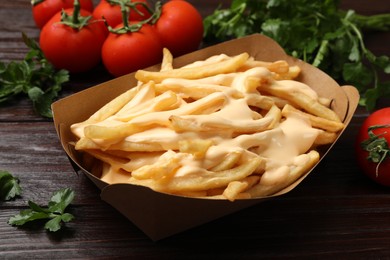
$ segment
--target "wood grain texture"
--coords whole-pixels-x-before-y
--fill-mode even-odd
[[[128,220],[100,199],[99,190],[83,175],[77,175],[71,166],[57,138],[52,121],[44,119],[34,114],[27,99],[18,99],[0,106],[0,169],[9,171],[20,179],[23,192],[21,197],[15,200],[0,203],[0,259],[142,259],[199,259],[216,257],[230,259],[282,258],[327,259],[331,257],[346,259],[367,258],[381,259],[390,257],[390,189],[376,185],[361,174],[355,163],[353,146],[357,130],[368,113],[360,107],[343,136],[314,172],[295,189],[286,195],[270,200],[158,242],[153,242]],[[30,225],[25,228],[16,228],[7,224],[9,217],[26,208],[28,199],[45,206],[53,192],[65,186],[76,190],[76,197],[69,210],[77,217],[58,233],[52,234],[45,231],[38,225]],[[39,31],[34,27],[29,1],[24,0],[0,1],[0,61],[22,60],[27,50],[21,40],[21,31],[29,36],[38,39]],[[74,75],[61,94],[62,97],[110,79],[109,75],[100,67],[89,73],[78,76]],[[372,14],[390,11],[389,1],[377,0],[371,1],[342,1],[344,8],[353,8],[364,14]],[[371,34],[366,42],[376,53],[390,55],[389,33]],[[219,1],[190,0],[206,16],[219,5]],[[383,100],[380,106],[389,106],[389,100]],[[222,1],[226,7],[230,1]]]

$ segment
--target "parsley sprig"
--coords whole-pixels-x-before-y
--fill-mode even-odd
[[[390,82],[381,82],[379,74],[384,73],[390,74],[390,58],[384,55],[376,56],[365,46],[363,34],[368,31],[390,31],[390,14],[382,14],[367,16],[357,14],[352,10],[345,11],[338,8],[339,1],[335,0],[322,1],[302,0],[233,0],[230,8],[224,9],[219,8],[204,19],[205,31],[204,43],[213,43],[256,33],[261,33],[272,38],[280,44],[288,54],[303,60],[323,70],[341,84],[350,84],[356,86],[361,95],[360,104],[370,110],[374,109],[379,98],[385,96],[390,97]]]
[[[47,207],[41,207],[32,201],[28,201],[29,209],[23,210],[18,214],[14,216],[9,219],[8,224],[13,225],[20,226],[30,222],[43,219],[48,220],[44,226],[44,228],[52,232],[55,232],[61,229],[62,223],[66,223],[74,219],[73,215],[64,211],[74,198],[74,192],[71,188],[66,188],[58,191],[52,196],[49,202]]]
[[[12,61],[8,63],[0,62],[0,104],[20,95],[27,95],[30,100],[32,101],[34,110],[43,117],[52,118],[51,104],[58,95],[62,88],[62,84],[69,81],[69,72],[65,70],[56,70],[50,62],[45,57],[39,46],[34,40],[29,38],[24,34],[22,34],[24,42],[29,49],[23,61]]]
[[[19,179],[15,177],[7,171],[1,170],[0,171],[0,201],[5,201],[10,200],[16,197],[16,196],[20,196],[21,192],[21,188],[19,185]]]

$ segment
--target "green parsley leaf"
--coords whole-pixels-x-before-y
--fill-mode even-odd
[[[8,224],[12,225],[21,226],[29,222],[37,220],[47,219],[48,220],[43,227],[51,232],[55,232],[61,229],[62,224],[70,221],[74,219],[73,215],[69,213],[65,213],[65,210],[74,198],[75,194],[73,190],[69,188],[65,188],[60,190],[53,194],[48,204],[48,207],[42,207],[31,201],[28,202],[30,209],[23,210],[18,214],[12,217],[8,220]]]
[[[298,58],[319,68],[335,79],[340,85],[347,84],[354,85],[359,90],[361,98],[360,103],[369,110],[374,109],[377,101],[380,97],[390,97],[389,91],[383,88],[390,82],[380,82],[379,74],[384,73],[390,74],[390,58],[386,56],[377,57],[364,45],[363,33],[370,31],[390,31],[390,13],[369,16],[359,15],[352,10],[345,11],[338,8],[341,1],[335,0],[320,1],[304,0],[233,0],[231,6],[225,9],[218,8],[211,14],[204,19],[204,44],[207,45],[256,33],[261,33],[275,40],[289,55]]]
[[[21,192],[21,188],[19,185],[19,180],[13,176],[13,175],[6,171],[0,170],[0,200],[9,200],[15,198],[16,196],[20,196]]]
[[[52,64],[46,59],[37,42],[29,38],[24,34],[22,34],[23,39],[27,47],[29,47],[29,52],[26,54],[25,59],[19,62],[13,61],[7,64],[0,61],[0,104],[18,96],[25,95],[32,101],[34,110],[40,115],[44,117],[52,118],[51,105],[61,90],[63,84],[69,81],[69,72],[65,70],[56,70]]]

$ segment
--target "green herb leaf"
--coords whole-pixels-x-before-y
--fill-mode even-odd
[[[204,18],[204,43],[207,45],[226,40],[256,33],[261,33],[272,38],[282,46],[287,54],[300,59],[318,67],[336,80],[340,84],[350,84],[357,87],[361,95],[360,104],[365,106],[369,110],[374,109],[377,101],[380,97],[390,97],[390,93],[383,88],[386,82],[380,82],[379,76],[382,72],[390,74],[390,58],[386,56],[377,57],[364,45],[363,33],[369,30],[390,31],[390,13],[368,16],[358,15],[352,10],[346,11],[339,9],[339,0],[316,1],[308,0],[233,0],[230,8],[222,9],[218,8],[210,15]]]
[[[20,226],[32,221],[45,219],[49,220],[45,224],[44,228],[52,232],[55,232],[61,229],[62,222],[66,223],[74,219],[73,215],[69,213],[64,213],[67,206],[71,203],[74,198],[74,191],[68,188],[62,189],[53,194],[48,204],[48,207],[41,207],[35,203],[31,201],[28,202],[30,209],[23,210],[18,214],[14,216],[9,219],[8,224],[13,225]]]
[[[51,212],[56,213],[63,214],[67,206],[73,201],[74,197],[74,192],[70,189],[63,189],[54,194],[49,203],[48,204],[50,213]]]
[[[15,198],[16,196],[20,196],[21,192],[21,188],[19,185],[19,180],[9,173],[10,172],[0,170],[0,200],[9,200]]]
[[[58,231],[61,227],[61,220],[62,220],[60,215],[56,215],[56,216],[47,222],[46,223],[44,227],[46,229],[52,232],[54,232]]]
[[[43,219],[46,219],[47,217],[47,213],[42,212],[38,212],[34,211],[31,209],[25,209],[27,210],[23,210],[18,214],[10,218],[8,222],[9,224],[14,225],[20,226],[32,221]]]
[[[22,34],[23,39],[27,47],[29,47],[29,51],[26,55],[24,60],[19,62],[13,61],[7,64],[0,62],[0,103],[5,102],[20,95],[27,95],[32,101],[34,110],[41,116],[50,118],[52,117],[51,106],[52,102],[57,98],[58,94],[61,90],[63,84],[69,81],[69,72],[65,70],[56,70],[45,57],[38,44],[34,40],[30,39],[24,34]]]

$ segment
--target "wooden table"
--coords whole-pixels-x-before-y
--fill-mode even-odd
[[[0,107],[0,169],[7,170],[19,178],[23,189],[22,197],[8,202],[0,202],[0,259],[41,258],[45,259],[82,258],[156,258],[160,259],[221,257],[230,258],[331,258],[390,258],[390,190],[377,185],[366,178],[359,170],[354,160],[353,145],[357,130],[367,114],[364,109],[359,108],[345,133],[330,153],[303,183],[286,195],[265,202],[158,242],[153,242],[128,220],[100,199],[98,189],[83,175],[76,175],[60,145],[52,121],[34,115],[29,100],[22,98]],[[68,224],[61,232],[49,233],[38,227],[16,228],[7,224],[8,219],[26,207],[28,199],[45,206],[53,192],[67,186],[75,190],[77,196],[69,209],[77,218]],[[37,40],[39,33],[33,23],[29,1],[25,0],[0,1],[0,60],[6,61],[23,59],[27,50],[21,40],[21,31]],[[85,75],[73,77],[60,95],[65,96],[111,78],[98,69]],[[343,6],[353,8],[361,13],[370,14],[381,12],[390,12],[389,2],[381,0],[369,1],[352,1],[343,1]],[[367,39],[367,45],[377,54],[390,55],[390,33],[371,34]],[[193,1],[204,16],[209,13],[218,5],[217,1]],[[382,101],[379,107],[389,105],[388,101]]]

